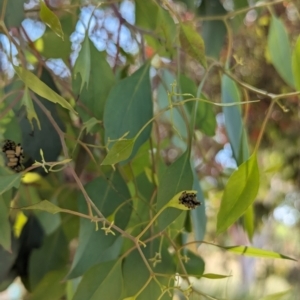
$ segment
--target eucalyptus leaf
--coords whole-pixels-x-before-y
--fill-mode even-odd
[[[55,214],[59,212],[64,211],[62,209],[52,203],[47,200],[44,200],[36,204],[31,205],[26,207],[22,207],[22,210],[40,210],[45,211],[50,213]]]
[[[207,65],[205,55],[205,48],[203,39],[201,37],[193,27],[189,24],[180,23],[180,27],[179,36],[182,48],[192,57],[197,61],[206,69]]]
[[[135,140],[136,139],[124,139],[126,140],[121,140],[114,143],[112,147],[109,151],[107,155],[102,162],[101,165],[113,165],[121,161],[123,161],[130,157],[130,156],[132,152]]]
[[[233,172],[226,185],[223,196],[221,201],[221,205],[217,217],[217,233],[220,233],[224,231],[242,216],[254,201],[256,196],[258,192],[260,180],[259,175],[259,171],[257,161],[256,152],[247,161],[240,165],[238,169]]]
[[[117,140],[124,136],[127,132],[129,134],[125,137],[129,139],[135,138],[145,124],[153,118],[153,108],[151,87],[149,75],[150,63],[147,62],[130,76],[118,82],[110,91],[106,104],[104,112],[104,117],[105,137],[106,141],[111,140]],[[143,129],[143,130],[136,139],[132,152],[131,157],[133,157],[142,144],[150,137],[151,129],[151,123]],[[126,143],[127,152],[131,148],[130,142],[121,142],[122,143]],[[130,147],[128,148],[128,143]]]
[[[27,87],[40,96],[54,103],[58,103],[58,104],[74,113],[76,113],[72,106],[67,101],[48,86],[38,78],[38,77],[28,70],[24,68],[15,66],[14,68],[16,73],[25,84]]]
[[[58,36],[64,40],[64,34],[62,30],[62,26],[61,26],[59,18],[48,8],[44,1],[40,0],[40,14],[39,14],[42,21],[54,31]]]
[[[287,32],[282,21],[273,15],[271,21],[268,38],[268,49],[270,54],[271,60],[275,68],[284,81],[292,87],[294,87],[295,84],[293,76],[292,68],[291,53],[290,44]]]
[[[100,299],[105,295],[105,299],[120,299],[121,293],[122,295],[123,282],[121,266],[121,260],[115,261],[106,262],[94,265],[92,268],[85,273],[80,283],[74,296],[73,300],[80,300],[84,299],[89,300],[96,300]]]
[[[294,77],[295,85],[298,91],[300,91],[300,36],[298,36],[293,52],[292,57],[292,68]]]

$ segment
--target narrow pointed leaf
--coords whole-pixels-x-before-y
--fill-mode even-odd
[[[11,230],[9,218],[9,207],[7,207],[7,203],[4,201],[3,196],[0,196],[0,247],[2,246],[5,250],[10,251],[11,251]]]
[[[247,161],[240,165],[238,169],[232,174],[227,183],[221,202],[220,210],[219,210],[217,218],[217,233],[220,233],[224,231],[242,216],[253,202],[257,194],[259,186],[259,171],[257,163],[257,158],[255,153]]]
[[[292,60],[293,76],[294,74],[295,85],[297,90],[300,91],[300,36],[299,36],[296,43],[293,51]]]
[[[105,140],[118,140],[127,133],[126,138],[130,139],[135,138],[141,129],[153,116],[153,107],[151,86],[149,74],[150,67],[150,63],[148,61],[130,76],[118,82],[111,90],[105,105],[104,114]],[[151,130],[151,123],[137,137],[133,147],[131,156],[135,155],[142,144],[145,143],[150,136]]]
[[[292,87],[294,87],[294,82],[292,69],[291,56],[291,52],[289,40],[286,30],[282,21],[273,15],[271,21],[268,38],[268,49],[270,54],[271,60],[275,68],[284,81]]]
[[[40,1],[40,16],[41,20],[61,38],[64,40],[64,34],[62,29],[61,24],[58,18],[47,6],[44,1]]]
[[[191,190],[193,183],[193,176],[190,164],[190,158],[188,149],[184,154],[175,161],[172,165],[167,168],[165,172],[159,175],[159,183],[157,201],[157,210],[159,210],[169,202],[169,200],[173,198],[174,194],[184,190]],[[158,218],[158,225],[160,230],[164,230],[168,226],[176,219],[178,218],[183,211],[170,207],[165,210]]]
[[[91,61],[90,47],[88,35],[86,34],[85,38],[81,46],[81,49],[75,63],[74,70],[74,75],[75,79],[77,77],[77,73],[79,73],[81,77],[81,81],[80,92],[81,92],[85,84],[88,89],[89,77],[90,79]]]
[[[10,175],[0,176],[0,195],[1,195],[5,192],[14,187],[17,188],[19,187],[21,180],[21,174],[14,174]]]
[[[15,65],[15,70],[17,74],[20,78],[25,84],[29,88],[34,92],[40,96],[54,103],[58,103],[59,104],[63,107],[73,112],[74,113],[76,113],[72,106],[62,97],[53,90],[50,88],[35,75],[29,71],[21,67],[16,67]]]
[[[23,210],[40,210],[48,212],[54,214],[58,213],[64,210],[60,208],[47,200],[44,200],[40,202],[32,205],[30,206],[20,208]]]
[[[33,104],[32,100],[29,94],[29,92],[27,86],[26,86],[24,90],[23,96],[21,101],[22,103],[26,108],[27,114],[27,118],[31,124],[32,130],[34,130],[33,119],[35,119],[37,123],[39,129],[41,130],[41,125],[35,110]]]
[[[107,155],[102,162],[101,165],[113,165],[130,157],[131,154],[133,149],[135,139],[125,139],[127,140],[123,140],[117,141],[109,151]]]
[[[166,207],[171,207],[176,208],[182,210],[189,210],[191,209],[187,207],[180,203],[179,200],[180,197],[184,191],[182,191],[178,193],[167,203]],[[185,192],[190,193],[197,193],[197,191],[195,190],[185,190]]]
[[[205,273],[207,274],[203,274],[201,277],[207,278],[210,279],[221,279],[230,277],[233,275],[225,275],[210,273]]]
[[[232,252],[238,254],[247,256],[264,258],[268,258],[285,259],[292,260],[296,261],[296,259],[292,258],[282,254],[275,252],[257,248],[253,247],[245,246],[236,246],[222,247],[222,246],[220,247],[230,252]]]
[[[193,58],[197,61],[206,69],[207,65],[205,55],[205,49],[204,42],[202,38],[199,34],[191,25],[187,24],[180,23],[180,31],[179,36],[181,45],[184,50]]]
[[[291,289],[281,292],[270,294],[259,299],[262,300],[283,300],[292,299],[296,299],[295,296],[293,298],[292,294],[293,290]]]
[[[243,122],[241,108],[238,104],[237,106],[223,107],[225,119],[225,124],[226,130],[230,143],[233,153],[233,154],[238,166],[249,158],[248,142],[247,141],[246,133]],[[223,74],[222,79],[221,87],[222,93],[222,103],[226,104],[233,103],[241,103],[241,95],[239,90],[235,82],[227,76]]]
[[[111,261],[109,262],[101,263],[94,266],[85,273],[82,280],[79,285],[74,297],[73,300],[80,300],[84,299],[89,300],[94,300],[103,299],[103,295],[107,299],[120,299],[122,291],[123,282],[121,265],[121,261]]]

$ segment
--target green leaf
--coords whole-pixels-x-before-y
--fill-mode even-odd
[[[69,258],[68,242],[61,227],[52,234],[48,236],[44,239],[42,247],[33,251],[30,257],[29,264],[29,272],[30,286],[33,291],[37,286],[50,271],[59,270],[66,266]]]
[[[221,279],[230,277],[233,275],[225,275],[210,273],[205,273],[207,274],[203,274],[201,277],[207,278],[210,279]]]
[[[101,165],[113,165],[121,161],[123,161],[130,157],[130,156],[132,152],[135,140],[136,139],[127,139],[123,140],[120,140],[114,143],[112,147],[109,151],[107,155],[102,162]]]
[[[246,134],[243,123],[242,118],[241,111],[241,107],[237,105],[238,106],[224,107],[223,106],[223,110],[225,118],[225,125],[226,129],[232,149],[234,157],[238,165],[239,165],[248,159],[249,155],[248,144]],[[222,87],[222,103],[240,103],[241,96],[239,91],[235,82],[225,75],[223,75],[221,89]]]
[[[66,282],[63,282],[64,277],[66,273],[66,269],[64,267],[64,269],[52,271],[46,274],[33,291],[30,296],[30,300],[41,300],[39,299],[48,300],[59,300],[63,298],[64,298],[65,293],[66,289]]]
[[[193,174],[193,189],[197,191],[197,200],[201,202],[201,206],[191,211],[190,214],[193,226],[193,233],[196,241],[200,241],[203,240],[206,230],[207,217],[206,216],[205,200],[203,192],[199,182],[198,174],[197,174],[194,169]]]
[[[85,106],[84,110],[79,104],[77,108],[81,118],[85,121],[89,120],[92,116],[98,120],[103,120],[104,109],[107,98],[111,89],[115,83],[115,77],[111,68],[107,61],[107,51],[99,52],[91,41],[86,37],[78,58],[76,61],[74,73],[77,79],[73,79],[73,87],[74,93],[79,95],[80,104]],[[78,71],[81,76],[76,76]]]
[[[70,14],[66,14],[64,15],[60,15],[60,23],[62,27],[62,30],[64,34],[64,40],[58,37],[57,34],[50,29],[47,28],[41,39],[43,45],[42,49],[39,49],[41,55],[46,58],[60,58],[65,62],[69,62],[69,58],[71,51],[71,47],[70,36],[74,30],[76,19]],[[35,42],[40,44],[40,41]]]
[[[195,190],[185,190],[178,193],[173,197],[172,198],[166,205],[166,207],[171,207],[176,208],[180,210],[189,210],[191,209],[187,207],[180,203],[179,204],[179,199],[182,194],[184,191],[188,193],[197,193],[197,191]]]
[[[173,19],[170,14],[170,12],[164,9],[155,2],[156,1],[150,0],[146,1],[142,0],[135,0],[136,10],[136,22],[137,26],[150,30],[160,37],[158,38],[147,35],[145,37],[148,45],[158,52],[160,56],[168,57],[173,54],[174,50],[174,42],[176,35],[176,27]]]
[[[75,63],[73,74],[74,74],[74,78],[76,79],[78,73],[80,74],[81,78],[80,92],[81,92],[85,84],[88,89],[89,78],[90,79],[91,62],[90,47],[89,38],[87,34],[86,34],[85,38],[81,46],[81,49]]]
[[[1,292],[7,288],[14,280],[18,275],[16,271],[12,268],[15,263],[16,259],[18,255],[19,247],[19,242],[13,235],[12,237],[10,251],[10,253],[1,246],[0,247],[0,266],[1,264],[0,273],[0,292]]]
[[[40,210],[48,212],[54,214],[58,213],[64,210],[61,209],[61,208],[55,205],[47,200],[44,200],[40,202],[36,204],[35,204],[25,207],[20,208],[23,210]]]
[[[99,120],[97,120],[97,119],[93,117],[94,118],[90,118],[88,121],[84,122],[84,128],[85,128],[87,133],[91,133],[91,131],[95,125],[96,126],[98,123],[99,125]]]
[[[247,232],[247,234],[250,240],[252,240],[254,233],[255,228],[254,227],[254,222],[255,218],[253,205],[250,205],[248,209],[246,211],[244,215],[243,222],[244,220],[244,226]]]
[[[189,275],[189,276],[193,276],[198,278],[202,277],[204,272],[205,264],[203,260],[200,256],[196,255],[192,252],[188,250],[185,254],[187,258],[187,259],[186,263],[183,259],[184,263],[184,265],[186,270]]]
[[[27,118],[31,124],[32,130],[34,130],[34,126],[32,120],[35,119],[37,123],[39,129],[41,130],[41,126],[38,117],[34,108],[32,100],[29,94],[29,92],[27,86],[26,86],[24,90],[23,96],[21,100],[22,104],[26,107],[27,114]]]
[[[300,36],[298,36],[293,52],[292,57],[292,66],[295,83],[296,88],[299,92],[300,90]]]
[[[57,161],[62,149],[60,138],[56,130],[53,126],[49,119],[48,115],[34,102],[34,107],[41,124],[41,130],[37,130],[37,126],[35,120],[34,123],[35,129],[33,134],[30,124],[27,119],[25,113],[21,114],[20,125],[22,132],[22,145],[26,154],[26,156],[30,157],[33,161],[29,162],[29,166],[35,161],[33,160],[41,161],[40,149],[42,149],[44,157],[46,161]],[[54,120],[61,130],[65,132],[65,125],[57,111],[57,105],[37,95],[37,97],[51,115]],[[52,78],[48,72],[44,68],[43,70],[41,78],[49,87],[55,91],[57,91],[57,89]],[[41,174],[44,174],[42,168],[36,170]],[[66,115],[69,113],[65,111]]]
[[[253,247],[245,246],[236,246],[222,247],[221,245],[221,249],[222,248],[230,252],[231,252],[242,255],[254,257],[266,258],[281,259],[285,259],[297,261],[296,259],[292,258],[282,254],[270,251],[257,248]]]
[[[173,163],[169,166],[163,174],[159,174],[159,183],[157,201],[157,210],[159,210],[168,203],[170,199],[172,199],[174,195],[184,190],[191,190],[193,183],[193,176],[190,164],[190,159],[188,151],[187,151]],[[182,211],[174,208],[167,208],[158,218],[158,223],[160,230],[164,230],[171,223],[182,213]]]
[[[147,1],[141,0],[137,0],[135,1],[136,9],[136,22],[137,26],[138,26],[152,30],[155,30],[157,26],[157,21],[159,10],[159,6],[152,0]]]
[[[63,40],[64,40],[64,35],[60,22],[58,18],[47,6],[42,0],[40,0],[40,11],[39,16],[40,14],[40,19],[50,28]]]
[[[50,88],[35,75],[29,71],[21,67],[14,66],[15,70],[15,71],[20,78],[25,84],[27,87],[40,96],[54,103],[58,103],[58,104],[74,113],[76,113],[72,106],[62,97],[53,90]]]
[[[158,87],[157,96],[157,102],[160,109],[164,109],[169,106],[169,102],[168,95],[171,91],[171,85],[176,81],[176,77],[170,71],[165,69],[160,69],[160,75],[162,82]],[[174,130],[179,135],[181,139],[187,138],[187,131],[186,124],[181,114],[178,109],[174,109],[169,110],[164,113],[162,117],[165,122],[165,119],[173,126]],[[188,110],[183,106],[186,115],[190,115],[189,114]],[[173,102],[176,99],[172,99]],[[188,107],[188,102],[187,105]]]
[[[282,21],[273,15],[271,21],[268,38],[268,48],[273,65],[284,81],[292,87],[295,85],[292,71],[291,52],[290,45],[288,35]]]
[[[290,289],[288,290],[268,295],[261,298],[259,299],[262,300],[281,300],[296,299],[296,298],[292,296],[292,289]]]
[[[1,175],[0,178],[0,195],[14,187],[17,188],[19,187],[21,180],[22,175],[20,174],[14,174],[10,175]]]
[[[104,114],[105,140],[118,140],[126,134],[128,139],[134,138],[141,129],[153,116],[153,108],[151,88],[149,74],[150,64],[148,62],[130,76],[118,82],[111,90],[106,103]],[[132,156],[135,155],[140,146],[150,137],[151,131],[151,124],[148,125],[141,133],[135,142],[132,152]]]
[[[5,202],[3,197],[1,194],[0,199],[0,246],[2,246],[5,250],[10,251],[11,251],[11,228],[9,218],[9,207],[6,205],[9,204]]]
[[[247,161],[240,165],[238,169],[232,174],[227,183],[225,188],[217,218],[217,232],[218,234],[226,230],[230,226],[239,218],[243,215],[252,203],[253,203],[258,192],[260,179],[259,178],[259,171],[257,161],[256,152]]]
[[[213,109],[213,105],[210,104],[202,101],[199,101],[198,103],[196,119],[196,124],[202,132],[208,136],[209,136],[213,137],[216,133],[216,125],[217,127],[216,117]],[[201,98],[202,99],[206,99],[207,101],[207,99],[202,93]]]
[[[101,230],[102,223],[98,224],[99,228],[97,232],[96,228],[96,224],[87,219],[80,218],[80,227],[78,245],[68,278],[74,278],[82,275],[87,270],[95,264],[102,262],[116,259],[118,257],[123,240],[119,233],[105,235],[105,231]],[[118,172],[114,172],[108,180],[101,178],[97,178],[86,185],[86,191],[99,210],[107,217],[113,215],[118,208],[114,221],[115,225],[125,230],[130,218],[132,208],[130,200],[124,204],[125,201],[130,199],[131,197],[126,184]],[[85,214],[88,213],[86,202],[83,196],[81,194],[78,199],[78,211]]]
[[[169,10],[166,10],[160,7],[159,6],[158,16],[156,26],[156,34],[162,37],[161,41],[150,36],[146,36],[147,44],[149,41],[149,45],[154,47],[154,49],[157,49],[160,56],[165,56],[169,57],[173,55],[175,51],[174,45],[177,34],[176,26],[172,17]]]
[[[124,289],[123,299],[127,297],[134,297],[145,285],[150,278],[150,274],[140,254],[137,250],[134,250],[125,258],[122,267],[123,271]],[[145,257],[151,265],[154,272],[169,275],[167,276],[160,276],[156,277],[160,284],[167,287],[170,285],[169,276],[171,274],[175,274],[176,270],[176,267],[170,254],[166,243],[162,243],[160,244],[157,238],[154,242],[148,243],[146,248],[141,249]],[[136,300],[147,300],[162,299],[160,300],[170,299],[169,295],[166,293],[160,298],[162,291],[160,286],[152,279],[146,286],[144,290],[136,297]],[[154,263],[152,258],[156,257],[158,252],[160,253],[160,262]],[[132,276],[132,274],[136,274],[136,276]]]
[[[89,270],[85,273],[80,283],[73,299],[74,300],[94,300],[103,299],[104,295],[106,299],[120,299],[122,292],[123,282],[121,266],[121,260],[113,261],[102,263],[95,265]]]
[[[180,23],[180,29],[179,36],[181,45],[184,51],[185,51],[193,58],[197,61],[205,68],[207,68],[207,65],[205,55],[205,48],[203,40],[196,30],[189,24]]]
[[[223,21],[219,20],[214,20],[210,21],[203,21],[202,34],[205,45],[205,49],[207,57],[208,56],[214,57],[215,59],[219,59],[220,52],[223,47],[226,34],[227,34],[225,25]],[[219,0],[203,0],[199,6],[198,11],[201,16],[209,16],[224,15],[228,12],[224,8],[222,4]]]
[[[0,9],[1,13],[4,8],[3,4],[6,3],[6,9],[4,17],[4,22],[8,30],[12,27],[19,27],[24,19],[25,18],[24,5],[25,0],[14,1],[0,0]]]

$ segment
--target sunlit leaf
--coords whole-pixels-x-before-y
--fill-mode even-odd
[[[14,66],[15,70],[17,74],[20,78],[25,84],[29,88],[37,94],[42,97],[54,103],[58,103],[59,104],[63,107],[73,112],[74,113],[76,113],[72,106],[62,97],[50,88],[35,75],[29,71],[21,67]]]
[[[32,129],[33,130],[34,130],[34,126],[32,122],[33,119],[35,119],[37,123],[39,129],[41,129],[41,126],[38,117],[34,108],[33,103],[28,90],[27,85],[24,90],[23,96],[21,100],[22,104],[26,107],[27,115],[27,117],[31,125]]]
[[[50,10],[44,2],[40,0],[40,14],[39,14],[42,21],[48,26],[60,37],[64,40],[64,34],[61,26],[60,21],[56,15]]]
[[[262,300],[280,300],[295,299],[297,299],[292,296],[292,289],[290,289],[285,291],[272,294],[270,294],[259,299]],[[288,296],[290,297],[287,297]]]
[[[225,275],[210,273],[205,273],[207,274],[203,274],[201,277],[207,278],[210,279],[221,279],[230,277],[233,275]]]
[[[292,69],[291,54],[290,44],[287,32],[282,21],[273,15],[272,16],[268,38],[268,49],[270,54],[271,60],[275,68],[282,78],[288,84],[292,87],[294,87],[294,81]]]
[[[292,56],[292,66],[295,83],[295,85],[298,91],[300,91],[300,36],[299,36],[295,45]]]
[[[256,154],[254,153],[247,161],[240,165],[237,170],[233,172],[227,183],[225,188],[217,218],[217,233],[220,233],[224,231],[242,216],[253,202],[254,201],[258,191],[260,179],[259,178],[259,171],[258,167]]]
[[[242,255],[254,257],[267,258],[285,259],[297,261],[296,259],[292,258],[282,254],[275,252],[261,249],[253,247],[247,246],[236,246],[222,247],[221,245],[221,249],[222,248],[230,252],[231,252]]]
[[[111,149],[109,151],[107,155],[102,162],[101,165],[113,165],[130,157],[130,156],[132,152],[135,140],[133,139],[124,139],[126,140],[122,140],[115,142]]]
[[[185,206],[179,202],[179,199],[183,192],[190,193],[197,193],[197,191],[195,190],[186,190],[178,193],[167,203],[166,207],[171,207],[176,208],[182,210],[189,210],[191,209]]]
[[[44,200],[40,202],[26,207],[22,207],[21,209],[24,210],[40,210],[45,211],[50,213],[55,214],[59,212],[64,211],[62,209],[52,203],[47,200]]]
[[[180,31],[179,36],[181,45],[184,50],[192,57],[197,61],[206,69],[207,65],[205,55],[205,48],[203,40],[197,31],[189,24],[180,23]]]

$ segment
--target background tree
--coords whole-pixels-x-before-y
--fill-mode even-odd
[[[262,2],[239,0],[190,0],[80,1],[76,0],[20,1],[0,0],[0,48],[1,94],[0,117],[4,153],[0,173],[0,290],[5,291],[19,276],[25,288],[21,297],[28,299],[182,299],[294,299],[298,293],[299,267],[293,260],[299,253],[299,172],[300,164],[299,111],[300,69],[299,0]]]

